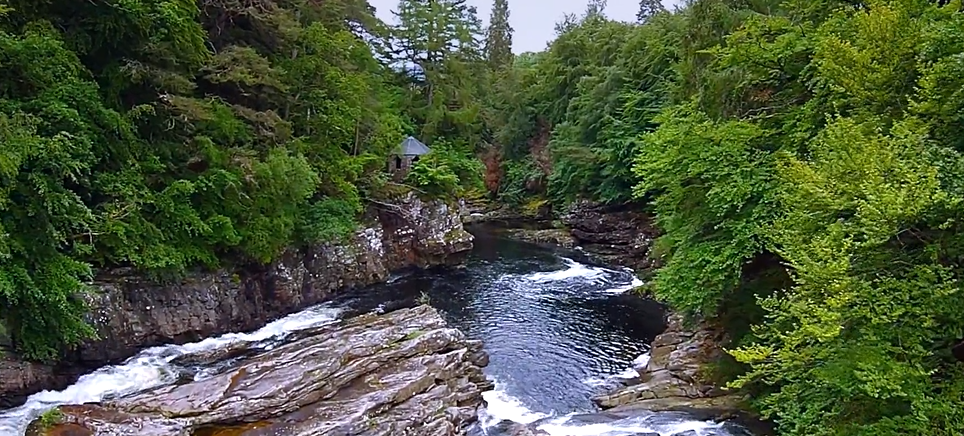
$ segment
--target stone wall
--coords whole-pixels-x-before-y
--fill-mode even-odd
[[[437,201],[423,201],[412,194],[396,201],[371,206],[367,215],[368,225],[357,232],[347,243],[321,245],[302,250],[292,250],[270,265],[239,270],[195,274],[178,283],[157,285],[127,270],[112,270],[99,276],[95,286],[98,291],[90,295],[91,321],[99,333],[99,340],[87,342],[72,352],[60,364],[48,365],[26,362],[0,350],[0,407],[9,407],[21,403],[27,395],[46,389],[62,389],[75,380],[77,376],[99,366],[123,360],[143,348],[169,343],[183,343],[228,332],[254,330],[274,319],[327,300],[337,291],[382,282],[394,271],[413,267],[420,268],[460,262],[472,245],[473,236],[462,228],[459,208]]]
[[[408,155],[391,155],[388,160],[388,170],[392,175],[393,181],[398,182],[403,181],[413,166],[418,160],[418,156]]]

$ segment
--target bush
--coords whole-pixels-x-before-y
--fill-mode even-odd
[[[481,160],[469,152],[463,151],[461,147],[445,141],[436,141],[432,146],[431,152],[420,157],[406,177],[406,182],[430,195],[445,198],[452,198],[464,196],[467,191],[484,190],[484,166]]]

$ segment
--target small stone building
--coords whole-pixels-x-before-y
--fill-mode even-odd
[[[405,139],[393,153],[389,156],[388,169],[392,174],[395,181],[400,181],[405,178],[414,163],[418,161],[419,157],[430,152],[430,149],[423,143],[413,137],[410,136]]]

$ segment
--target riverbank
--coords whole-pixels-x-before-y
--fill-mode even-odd
[[[731,428],[673,413],[632,413],[617,421],[586,428],[594,420],[612,419],[614,415],[594,415],[593,397],[603,385],[617,384],[662,329],[663,310],[654,302],[625,294],[637,281],[630,271],[572,260],[569,251],[544,248],[479,232],[462,267],[398,273],[385,283],[341,293],[326,303],[280,319],[257,331],[228,334],[182,345],[165,345],[144,350],[122,365],[100,368],[63,392],[37,394],[22,408],[0,412],[0,434],[21,434],[15,430],[37,417],[101,429],[94,435],[116,436],[128,418],[137,418],[159,430],[150,436],[186,436],[170,429],[199,430],[191,436],[211,436],[215,430],[234,436],[263,436],[289,422],[306,436],[350,434],[378,436],[402,434],[386,430],[412,427],[408,434],[430,436],[456,436],[472,418],[445,404],[446,392],[468,392],[458,409],[470,413],[475,389],[459,381],[480,367],[495,386],[472,380],[487,403],[478,413],[479,425],[470,425],[463,434],[501,436],[495,425],[505,419],[531,424],[540,419],[549,435],[598,434],[653,434],[699,436],[746,436]],[[417,377],[420,363],[454,358],[464,348],[471,353],[463,377]],[[440,333],[431,324],[439,322],[427,311],[415,318],[402,314],[428,301],[449,327],[465,334],[465,346],[433,348]],[[292,410],[314,392],[331,392],[334,385],[344,386],[336,395],[308,406],[309,417]],[[313,428],[321,419],[364,424],[360,427]],[[406,417],[438,417],[439,427],[415,427]],[[244,426],[224,426],[224,420],[243,415]],[[440,399],[416,403],[403,399],[414,390],[420,398]],[[352,416],[352,410],[369,410],[372,421]],[[476,352],[474,341],[481,341],[486,359]],[[61,412],[40,413],[62,403]],[[203,428],[193,426],[201,421],[216,425]],[[376,400],[386,409],[366,407]],[[417,351],[410,359],[399,350]]]
[[[744,394],[723,389],[712,376],[714,366],[727,357],[721,345],[726,342],[725,331],[703,320],[688,326],[681,316],[667,310],[665,317],[665,329],[653,339],[648,358],[644,359],[634,368],[638,376],[629,379],[621,386],[593,399],[597,405],[608,413],[622,414],[643,411],[678,411],[713,420],[735,420],[757,435],[772,434],[772,426],[750,413]],[[575,204],[562,214],[560,220],[552,220],[548,217],[538,217],[526,222],[526,217],[501,210],[491,216],[484,214],[474,216],[470,221],[476,224],[500,227],[500,232],[508,237],[539,244],[579,250],[600,261],[629,267],[644,279],[659,265],[660,259],[651,251],[653,242],[658,235],[650,216],[625,207],[606,207],[583,202]]]
[[[143,348],[164,344],[181,344],[230,332],[254,330],[282,316],[322,302],[343,291],[385,281],[391,273],[410,268],[424,268],[461,262],[466,252],[471,249],[473,238],[462,226],[459,207],[440,201],[424,201],[411,193],[387,203],[369,206],[365,219],[366,225],[344,243],[326,244],[287,252],[276,262],[262,267],[197,273],[175,283],[156,283],[126,270],[112,270],[99,275],[94,292],[88,295],[90,307],[89,320],[98,332],[99,339],[87,342],[66,354],[60,362],[46,364],[24,361],[10,352],[0,352],[0,409],[22,404],[28,395],[44,390],[59,390],[74,382],[80,375],[107,364],[120,362]]]

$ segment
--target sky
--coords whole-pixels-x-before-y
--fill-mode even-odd
[[[514,28],[513,41],[513,52],[518,53],[529,51],[541,51],[554,36],[554,25],[567,13],[581,14],[585,9],[587,0],[509,0],[510,24]],[[635,21],[639,0],[608,0],[606,14],[612,19],[624,21]],[[388,23],[394,23],[394,17],[391,11],[398,5],[398,0],[369,0],[370,4],[375,7],[377,16]],[[468,0],[467,3],[477,7],[480,18],[487,24],[491,12],[492,0]],[[664,6],[671,9],[677,4],[681,4],[681,0],[663,0]]]

